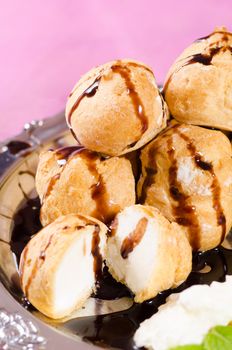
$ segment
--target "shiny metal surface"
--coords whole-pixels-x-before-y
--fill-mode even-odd
[[[38,330],[35,325],[31,321],[27,320],[17,313],[9,313],[4,309],[0,309],[0,345],[3,349],[8,350],[12,349],[25,350],[25,349],[38,350],[46,348],[46,339],[38,334]]]

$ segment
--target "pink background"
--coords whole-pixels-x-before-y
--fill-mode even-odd
[[[131,57],[145,62],[153,67],[158,82],[162,82],[171,63],[182,50],[195,39],[211,32],[216,25],[226,25],[231,31],[232,15],[232,0],[158,0],[43,0],[39,1],[29,0],[2,1],[0,11],[0,140],[13,135],[21,130],[25,122],[50,116],[64,109],[66,98],[75,83],[84,72],[94,66],[116,58]]]

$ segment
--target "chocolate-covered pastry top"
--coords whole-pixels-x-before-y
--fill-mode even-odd
[[[224,130],[232,130],[232,122],[231,118],[232,108],[231,98],[232,88],[232,33],[228,32],[225,28],[217,28],[214,32],[207,36],[196,41],[186,49],[177,59],[171,67],[166,77],[164,88],[165,99],[167,103],[171,113],[178,121],[191,124],[208,126],[218,128]]]
[[[74,134],[77,140],[88,149],[109,155],[119,155],[124,154],[139,148],[149,141],[160,131],[166,126],[166,120],[168,115],[168,111],[157,86],[152,70],[142,63],[130,60],[119,60],[107,63],[92,70],[82,77],[73,90],[68,99],[66,109],[66,117],[68,125]]]

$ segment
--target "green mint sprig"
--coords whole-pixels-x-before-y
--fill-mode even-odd
[[[212,328],[204,338],[203,343],[200,345],[190,345],[178,346],[174,348],[169,349],[172,350],[232,350],[232,327],[230,326],[217,326],[213,328]]]

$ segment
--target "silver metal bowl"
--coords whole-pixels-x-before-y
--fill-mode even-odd
[[[62,322],[54,322],[42,315],[34,309],[28,307],[20,287],[17,258],[12,247],[12,243],[17,214],[23,202],[32,200],[36,197],[35,188],[35,175],[38,162],[38,156],[42,149],[57,148],[72,144],[75,141],[67,128],[63,112],[55,117],[36,122],[27,123],[21,134],[0,144],[0,348],[5,350],[62,349],[92,349],[92,345],[84,341],[78,334],[75,321],[83,317],[90,316],[114,314],[106,332],[118,331],[119,343],[121,335],[126,332],[133,337],[133,333],[142,319],[144,311],[148,309],[155,312],[160,304],[164,302],[168,294],[164,292],[159,298],[158,302],[148,301],[144,308],[134,305],[131,297],[123,297],[113,300],[101,300],[94,298],[90,298],[85,307]],[[215,280],[221,280],[226,273],[232,274],[232,266],[227,266],[220,254],[220,249],[226,248],[227,254],[232,248],[232,236],[230,233],[224,243],[224,248],[216,248],[212,255],[214,260],[213,265],[219,265],[215,273]],[[189,284],[205,283],[198,273],[209,276],[207,283],[212,281],[210,269],[204,263],[197,271],[193,271],[191,277],[193,281]],[[90,325],[83,323],[81,333],[85,332]],[[23,220],[33,219],[33,210],[37,209],[32,206],[31,218],[24,217]],[[130,310],[132,317],[128,317],[128,313],[123,314],[123,310]],[[132,349],[134,343],[130,343],[128,348]],[[118,329],[113,329],[116,320]],[[103,348],[106,344],[96,343]],[[135,325],[134,314],[138,320]],[[181,288],[185,288],[189,286],[184,284]],[[117,346],[124,349],[124,345]],[[96,322],[96,332],[98,326]]]

